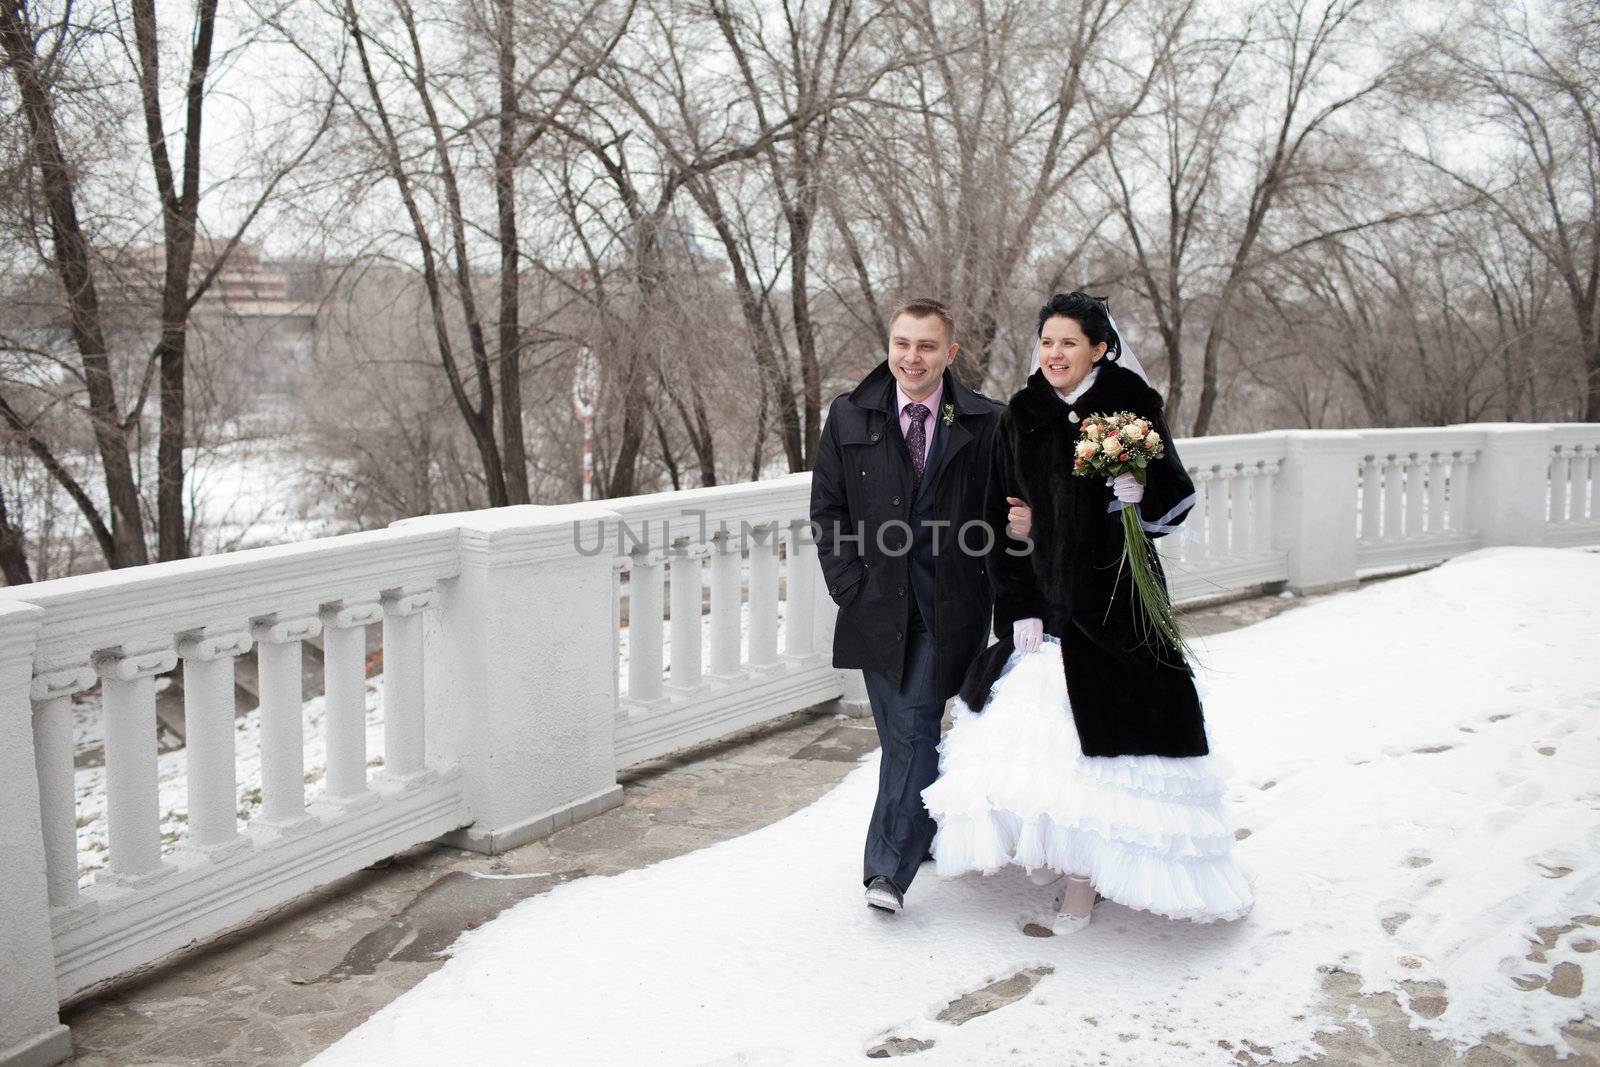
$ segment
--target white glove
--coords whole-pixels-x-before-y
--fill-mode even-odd
[[[1112,487],[1114,495],[1120,500],[1129,504],[1137,504],[1142,500],[1145,487],[1138,482],[1133,473],[1126,472],[1106,481],[1108,485]]]
[[[1036,618],[1016,620],[1013,625],[1013,634],[1014,646],[1017,651],[1025,653],[1036,651],[1040,646],[1043,634],[1043,626],[1042,619]]]

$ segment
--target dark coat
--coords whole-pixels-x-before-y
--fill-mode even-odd
[[[942,404],[954,406],[953,421],[946,426],[943,410],[933,412],[934,437],[920,493],[913,498],[913,471],[900,428],[894,379],[885,360],[852,391],[833,400],[822,434],[812,477],[810,511],[828,591],[839,608],[834,638],[833,665],[881,672],[901,686],[913,600],[920,600],[935,643],[939,696],[954,696],[971,661],[987,640],[992,594],[985,549],[994,537],[982,524],[991,448],[1002,405],[962,385],[950,371],[944,372]],[[936,529],[917,523],[926,539],[935,540],[931,557],[922,557],[922,583],[907,544],[914,511],[950,526]],[[956,533],[967,523],[979,524],[965,538],[972,552],[960,551]],[[920,597],[917,585],[932,586]]]
[[[999,641],[975,660],[960,693],[974,710],[983,707],[1012,650],[1012,623],[1021,618],[1041,617],[1046,632],[1061,639],[1068,693],[1084,754],[1092,756],[1153,755],[1184,757],[1208,753],[1202,713],[1191,670],[1171,648],[1158,656],[1141,640],[1132,616],[1132,577],[1118,566],[1125,540],[1121,516],[1108,509],[1115,498],[1103,478],[1073,475],[1073,453],[1081,427],[1069,418],[1128,411],[1148,419],[1166,443],[1165,458],[1151,465],[1140,510],[1144,523],[1179,523],[1192,506],[1194,486],[1181,463],[1163,417],[1161,396],[1136,374],[1113,363],[1102,363],[1094,384],[1069,407],[1037,370],[1010,402],[997,430],[985,512],[1003,527],[1009,495],[1025,499],[1033,509],[1032,553],[1023,552],[1017,540],[1006,537],[991,555],[991,577],[995,590],[994,628]]]

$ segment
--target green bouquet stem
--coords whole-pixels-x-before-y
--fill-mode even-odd
[[[1142,642],[1164,661],[1170,652],[1176,651],[1182,663],[1195,658],[1193,651],[1181,633],[1176,613],[1158,575],[1152,555],[1153,547],[1141,525],[1138,504],[1131,504],[1120,509],[1125,536],[1123,553],[1119,566],[1119,579],[1123,565],[1129,570],[1133,588],[1131,607],[1135,631]],[[1141,486],[1145,481],[1145,471],[1132,471]]]

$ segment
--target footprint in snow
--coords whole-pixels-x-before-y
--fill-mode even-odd
[[[936,1021],[959,1026],[1019,1001],[1030,994],[1044,977],[1054,972],[1054,966],[1041,965],[1021,970],[952,999],[935,1017]],[[893,1034],[892,1030],[866,1051],[867,1058],[888,1058],[914,1054],[934,1047],[934,1040]]]

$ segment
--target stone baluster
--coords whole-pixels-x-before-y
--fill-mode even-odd
[[[425,739],[423,613],[433,601],[432,589],[393,589],[382,593],[383,623],[383,642],[384,780],[414,788],[427,778]]]
[[[819,566],[816,548],[808,522],[790,526],[787,544],[785,567],[785,596],[784,651],[787,656],[801,658],[810,656],[815,648],[815,631],[816,585]],[[941,531],[940,552],[958,552],[955,527]]]
[[[710,669],[712,675],[725,678],[736,676],[740,672],[742,628],[741,610],[742,552],[738,536],[723,529],[713,536],[709,568],[711,624]]]
[[[256,620],[251,632],[257,644],[260,695],[259,728],[262,774],[262,812],[252,825],[263,826],[280,833],[307,828],[316,822],[305,809],[304,754],[303,642],[322,633],[321,619],[312,615],[275,615]]]
[[[1439,452],[1432,452],[1427,457],[1428,470],[1427,491],[1427,532],[1434,537],[1444,534],[1446,505],[1446,479],[1445,470],[1446,456]]]
[[[749,544],[750,563],[748,632],[749,636],[748,663],[753,666],[768,666],[776,663],[779,614],[779,591],[778,546],[780,539],[776,522],[754,529]]]
[[[1244,471],[1241,463],[1232,462],[1223,466],[1220,476],[1226,485],[1229,507],[1224,529],[1230,558],[1248,555],[1251,524],[1248,476]]]
[[[1461,450],[1452,454],[1450,462],[1448,511],[1447,518],[1450,529],[1455,536],[1463,535],[1467,532],[1469,507],[1471,498],[1470,483],[1470,469],[1476,457],[1476,453],[1469,450]]]
[[[629,584],[629,678],[628,697],[636,702],[650,702],[662,697],[663,649],[663,555],[658,551],[640,550],[632,555]]]
[[[1252,552],[1256,554],[1265,554],[1272,551],[1272,533],[1274,521],[1274,497],[1276,489],[1276,476],[1279,468],[1277,461],[1265,461],[1254,470],[1252,480],[1252,516],[1254,527],[1251,540]]]
[[[1206,503],[1205,526],[1205,552],[1209,559],[1221,559],[1229,554],[1228,528],[1230,507],[1229,492],[1229,480],[1219,467],[1214,466],[1202,471],[1203,495]]]
[[[1405,486],[1405,511],[1404,528],[1406,538],[1412,539],[1419,537],[1423,531],[1423,522],[1427,491],[1426,484],[1430,477],[1431,463],[1426,453],[1414,453],[1407,458],[1408,465]]]
[[[1361,459],[1361,506],[1360,539],[1374,544],[1380,540],[1383,484],[1382,466],[1378,457],[1368,454]]]
[[[248,844],[237,832],[237,800],[235,657],[247,653],[253,644],[250,634],[241,630],[187,634],[178,641],[177,654],[183,661],[184,684],[186,775],[188,810],[186,848],[219,860]]]
[[[682,694],[696,689],[702,682],[704,577],[702,561],[707,554],[706,546],[690,544],[687,538],[680,538],[672,547],[668,566],[671,601],[670,623],[671,643],[670,673],[674,690]]]
[[[1384,462],[1383,497],[1384,504],[1382,538],[1386,542],[1395,543],[1403,537],[1403,513],[1405,472],[1408,460],[1402,455],[1389,455]]]
[[[1580,516],[1590,521],[1600,521],[1600,447],[1590,445],[1586,461],[1584,479],[1581,484],[1584,490],[1581,496],[1584,502]]]
[[[1570,447],[1556,445],[1549,460],[1549,488],[1548,523],[1555,524],[1564,522],[1570,517],[1568,504],[1571,464]]]
[[[381,619],[384,610],[378,600],[339,601],[324,606],[320,612],[323,627],[326,758],[326,798],[345,807],[362,807],[378,802],[379,797],[368,788],[366,737],[366,626]]]
[[[1209,498],[1207,482],[1208,473],[1198,468],[1190,468],[1188,472],[1195,487],[1196,502],[1185,524],[1195,540],[1185,537],[1179,543],[1181,560],[1192,561],[1207,555]]]
[[[55,669],[35,676],[31,685],[33,735],[50,907],[57,910],[76,906],[80,903],[76,829],[76,808],[74,782],[73,694],[92,688],[98,677],[89,665]]]
[[[161,855],[156,704],[154,678],[176,666],[177,654],[169,648],[134,653],[100,652],[93,659],[101,679],[105,742],[106,817],[110,860],[101,880],[129,886],[164,872]]]

